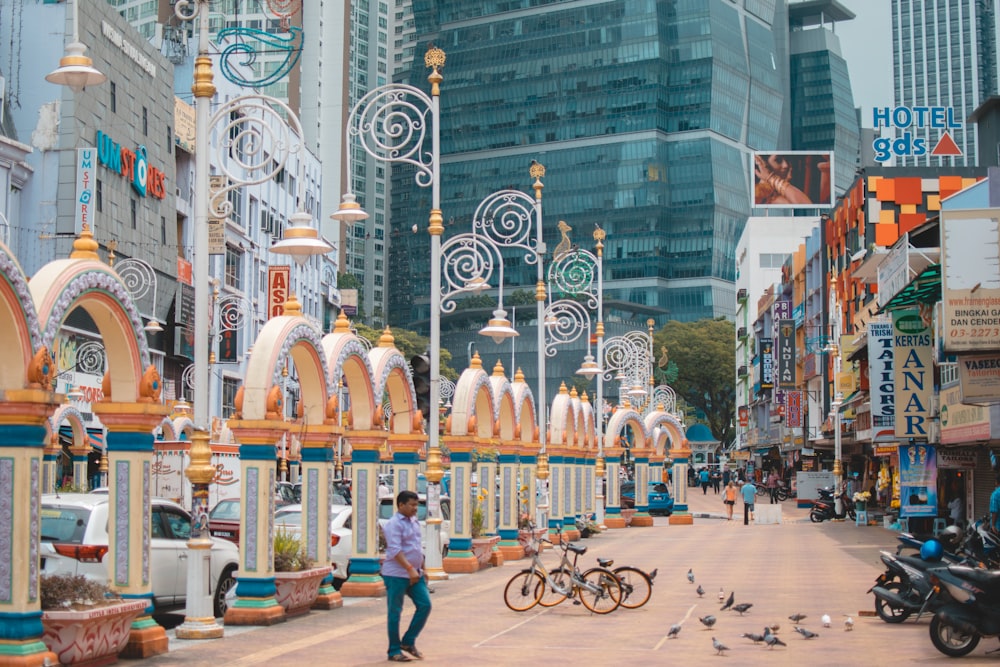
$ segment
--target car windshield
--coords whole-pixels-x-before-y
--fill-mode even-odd
[[[651,488],[650,490],[656,493],[669,493],[669,489],[665,484],[661,483],[651,483]]]
[[[289,511],[287,512],[278,512],[275,516],[275,523],[287,525],[302,526],[302,513],[299,511]]]
[[[47,542],[81,544],[90,514],[90,510],[86,508],[74,507],[63,507],[43,506],[41,513],[41,540]]]
[[[214,507],[210,513],[210,519],[225,520],[240,520],[240,505],[238,500],[222,500]]]

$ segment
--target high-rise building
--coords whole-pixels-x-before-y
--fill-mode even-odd
[[[846,72],[830,22],[854,17],[834,0],[804,3],[716,0],[697,2],[570,1],[550,4],[527,2],[464,2],[455,0],[416,5],[414,14],[420,54],[431,41],[448,54],[441,91],[442,206],[447,235],[469,231],[476,204],[495,191],[511,187],[531,193],[528,168],[533,158],[544,165],[545,238],[551,250],[559,240],[557,221],[564,220],[573,228],[572,242],[589,249],[595,223],[606,229],[604,299],[606,320],[686,320],[735,315],[735,249],[750,211],[750,153],[757,150],[820,148],[847,152],[846,182],[850,182],[857,151],[857,127]],[[431,193],[414,185],[412,170],[394,170],[392,183],[389,311],[391,323],[425,329],[429,318],[429,241],[425,233],[412,234],[413,225],[425,230]],[[534,288],[534,268],[508,257],[504,273],[508,290]],[[819,80],[794,100],[789,93],[793,72]],[[425,87],[426,71],[418,60],[406,79]],[[803,113],[816,125],[792,123]],[[854,130],[838,131],[841,122]]]
[[[892,35],[895,90],[894,101],[896,106],[934,106],[953,107],[958,127],[950,128],[950,135],[964,155],[952,157],[935,157],[929,153],[938,141],[940,129],[908,127],[913,137],[925,138],[929,150],[923,157],[897,157],[897,166],[977,166],[976,125],[964,121],[987,98],[998,93],[997,52],[998,48],[1000,5],[997,0],[892,0]]]

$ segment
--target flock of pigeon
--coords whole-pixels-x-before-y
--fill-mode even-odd
[[[775,623],[764,627],[762,634],[749,632],[741,634],[742,638],[748,639],[756,645],[763,644],[772,649],[776,646],[787,647],[786,643],[777,636],[781,624]],[[722,604],[720,611],[736,611],[742,616],[753,607],[753,603],[743,603],[735,604],[735,591],[731,591],[726,598],[723,587],[719,589],[718,598]],[[796,613],[788,617],[793,623],[793,629],[806,640],[815,639],[820,635],[798,624],[806,618],[806,614]],[[718,619],[715,615],[710,614],[697,618],[710,631],[715,625]],[[712,636],[712,646],[718,655],[723,655],[730,648]],[[684,621],[672,625],[667,634],[668,639],[678,638]],[[853,631],[854,622],[853,617],[847,616],[844,622],[844,631]],[[825,614],[821,618],[821,622],[824,627],[831,627],[831,618]],[[687,576],[689,583],[694,584],[696,579],[692,569],[688,569]],[[704,597],[705,591],[700,583],[695,590],[699,597]]]

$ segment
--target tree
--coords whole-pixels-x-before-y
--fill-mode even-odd
[[[350,273],[338,273],[337,278],[337,286],[339,290],[350,289],[355,289],[358,293],[358,302],[357,306],[359,315],[365,313],[364,302],[364,287],[362,281],[356,276]]]
[[[413,331],[400,328],[391,328],[390,330],[394,338],[394,344],[397,350],[408,360],[415,355],[424,353],[428,350],[429,344],[428,338]],[[440,376],[456,382],[458,376],[457,371],[450,366],[452,355],[446,348],[440,348]],[[353,323],[358,336],[365,338],[371,342],[373,346],[377,346],[384,330],[378,330],[361,323]]]
[[[672,386],[679,398],[683,398],[689,405],[703,412],[714,437],[723,443],[731,443],[735,436],[734,420],[735,414],[735,359],[734,352],[735,328],[732,322],[723,318],[690,322],[670,321],[658,332],[654,334],[654,349],[668,348],[666,354],[658,354],[657,359],[668,366],[676,364],[677,377]]]

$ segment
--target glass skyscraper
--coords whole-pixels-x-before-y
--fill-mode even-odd
[[[550,251],[558,241],[557,221],[564,220],[573,228],[572,241],[591,249],[594,224],[605,228],[605,319],[689,320],[734,315],[735,246],[750,212],[749,153],[754,150],[794,149],[790,86],[789,7],[783,0],[612,0],[604,2],[517,0],[504,1],[428,0],[413,4],[419,54],[432,42],[448,53],[441,93],[442,205],[447,235],[471,231],[471,217],[478,203],[496,190],[512,187],[532,193],[528,169],[533,158],[546,166],[544,197],[545,235]],[[425,233],[431,193],[413,184],[413,171],[396,168],[392,179],[389,312],[390,323],[426,330],[429,313],[429,241]],[[506,264],[506,288],[533,289],[535,269],[511,257]],[[844,96],[844,110],[853,109],[845,70],[829,74],[822,92],[811,98]],[[837,129],[807,147],[844,148],[852,166],[857,150],[857,123],[850,113],[846,123],[853,128],[853,145],[838,145],[845,138]],[[418,59],[406,80],[426,87],[426,73]],[[805,142],[811,129],[802,126],[794,140]]]

